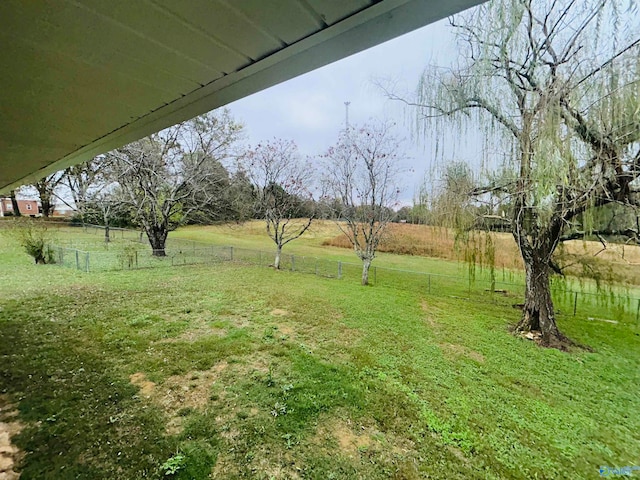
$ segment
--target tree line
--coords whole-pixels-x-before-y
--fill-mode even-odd
[[[165,257],[168,233],[185,224],[209,224],[217,222],[240,222],[251,219],[264,219],[266,232],[276,245],[273,267],[279,268],[282,248],[306,233],[315,219],[334,219],[352,242],[354,250],[363,263],[362,284],[368,284],[368,272],[386,224],[394,219],[399,191],[397,184],[400,145],[393,133],[391,124],[383,122],[345,129],[332,147],[314,159],[303,159],[294,141],[275,138],[250,147],[243,144],[243,128],[225,108],[183,122],[83,163],[49,175],[32,185],[41,200],[43,217],[51,216],[55,199],[75,209],[75,221],[85,224],[96,224],[105,226],[105,241],[110,242],[110,227],[134,227],[144,230],[154,256]]]

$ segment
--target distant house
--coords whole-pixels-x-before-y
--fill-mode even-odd
[[[24,216],[30,216],[35,217],[41,215],[41,210],[37,200],[25,200],[19,199],[17,201],[20,214]],[[12,202],[10,198],[0,198],[0,217],[14,214],[13,206]]]
[[[507,232],[511,231],[511,223],[509,219],[503,216],[488,214],[490,215],[483,215],[476,219],[476,228],[483,230],[502,232]]]

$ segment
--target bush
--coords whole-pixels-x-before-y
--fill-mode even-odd
[[[54,252],[52,247],[53,235],[44,222],[28,218],[22,218],[15,221],[8,231],[34,260],[36,264],[48,264],[55,263],[55,259]]]

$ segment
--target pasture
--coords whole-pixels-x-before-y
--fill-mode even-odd
[[[559,325],[571,338],[591,348],[564,352],[543,349],[508,333],[520,313],[507,301],[470,301],[444,293],[430,295],[420,283],[382,284],[365,288],[352,281],[228,262],[189,266],[85,273],[53,265],[37,266],[11,242],[0,236],[0,405],[0,420],[18,425],[11,442],[19,449],[16,468],[24,479],[253,478],[408,478],[595,478],[600,467],[636,465],[640,456],[640,369],[640,333],[634,321],[601,322],[586,315],[559,315]],[[191,227],[172,233],[170,237],[266,250],[272,246],[258,223],[243,226]],[[322,244],[336,235],[333,227],[323,223],[309,236],[286,247],[297,254],[354,262],[352,251]],[[383,253],[376,265],[457,275],[467,267],[447,260]],[[61,229],[60,241],[91,242],[90,237]]]

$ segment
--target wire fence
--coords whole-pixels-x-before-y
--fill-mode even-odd
[[[165,251],[152,251],[145,238],[139,231],[111,228],[109,243],[83,235],[69,241],[64,245],[54,246],[55,259],[59,265],[87,272],[126,270],[230,262],[266,267],[272,266],[275,252],[229,246],[212,245],[191,240],[169,239]],[[371,285],[404,290],[417,290],[428,295],[454,297],[464,301],[501,304],[521,307],[525,287],[522,282],[517,282],[517,274],[506,271],[489,273],[449,275],[381,267],[373,265],[369,273],[369,281]],[[598,291],[588,284],[575,285],[565,281],[554,281],[552,285],[552,295],[559,315],[580,316],[594,321],[634,323],[640,327],[640,299],[629,294],[629,290],[621,287]],[[363,264],[291,254],[282,254],[279,269],[354,282],[360,282]],[[83,227],[84,234],[104,236],[104,227],[89,225]]]

